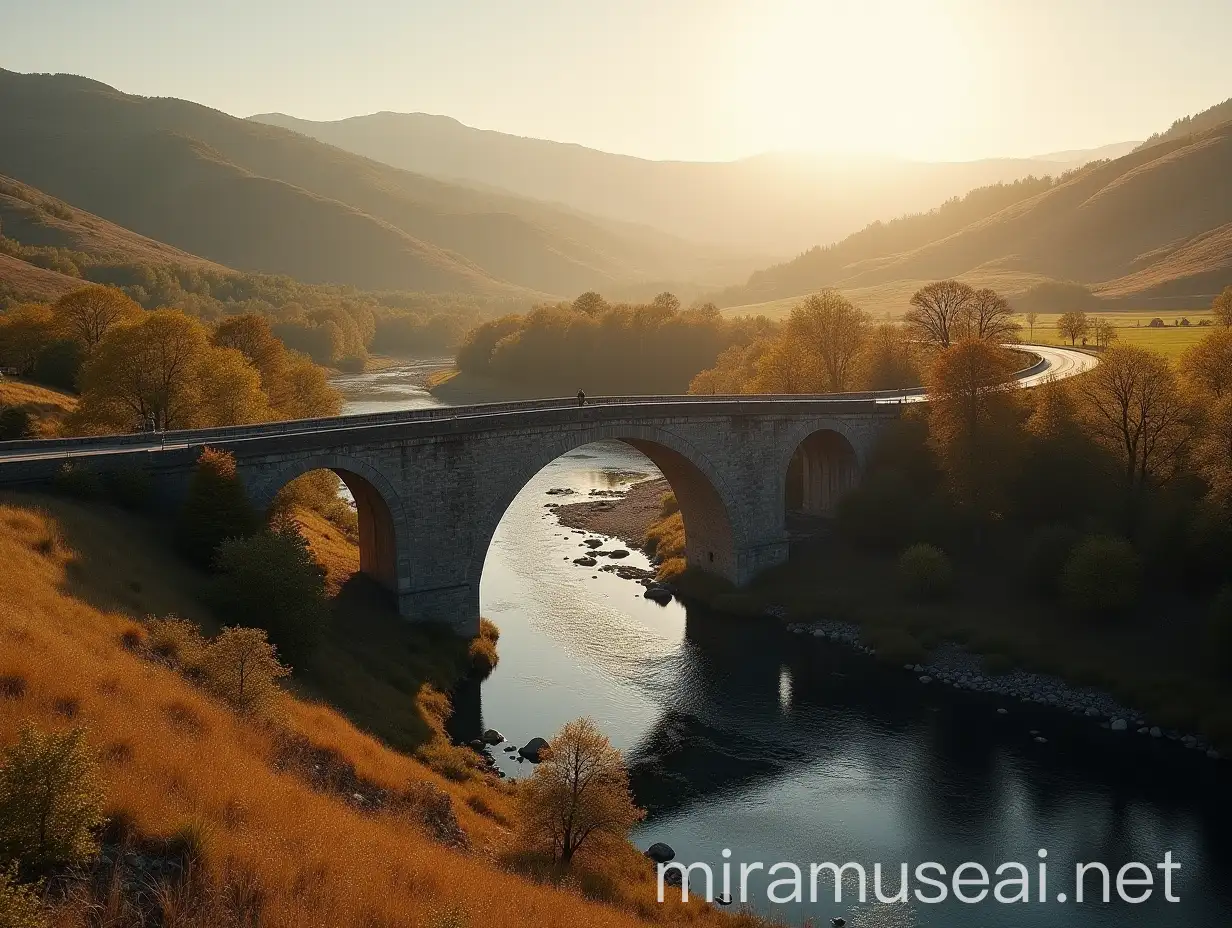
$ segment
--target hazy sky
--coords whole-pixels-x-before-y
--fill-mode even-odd
[[[1232,0],[336,0],[0,0],[0,67],[20,71],[61,71],[87,75],[132,93],[189,98],[239,116],[274,110],[312,119],[332,119],[384,110],[444,113],[470,125],[649,157],[719,160],[770,150],[869,151],[915,158],[962,160],[995,155],[1026,155],[1142,138],[1180,117],[1232,96],[1229,39],[1232,34]]]

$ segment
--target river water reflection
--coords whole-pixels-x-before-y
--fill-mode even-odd
[[[1011,905],[962,903],[873,905],[836,904],[826,880],[819,904],[775,905],[766,902],[764,878],[749,880],[757,909],[794,925],[843,915],[852,926],[959,928],[1117,928],[1152,925],[1203,928],[1232,925],[1232,806],[1226,769],[1173,745],[1106,731],[1060,714],[1008,705],[1010,715],[997,715],[998,702],[921,686],[913,677],[819,640],[789,634],[774,624],[736,620],[645,600],[635,583],[573,564],[582,536],[558,524],[546,504],[580,498],[546,494],[553,487],[584,494],[628,483],[630,471],[654,475],[653,464],[626,445],[606,442],[577,449],[535,475],[507,512],[489,549],[481,586],[482,610],[501,627],[500,664],[478,695],[458,694],[458,725],[496,727],[516,744],[551,734],[570,719],[589,714],[627,755],[638,800],[650,812],[635,839],[670,843],[683,861],[707,860],[720,873],[722,848],[732,849],[732,862],[797,863],[858,861],[870,872],[880,862],[886,873],[883,890],[896,893],[900,863],[939,862],[949,870],[971,860],[991,870],[1013,860],[1030,866],[1034,900],[1039,849],[1049,851],[1049,902]],[[1098,860],[1115,869],[1132,860],[1155,866],[1168,850],[1182,867],[1173,882],[1181,903],[1164,903],[1160,888],[1148,904],[1075,905],[1073,863]],[[498,764],[515,779],[531,771],[498,750]],[[372,389],[352,378],[343,390],[365,393],[363,411],[373,411]],[[1029,731],[1042,730],[1049,743],[1037,744]],[[623,563],[646,565],[637,552]],[[1100,895],[1092,876],[1087,895]]]

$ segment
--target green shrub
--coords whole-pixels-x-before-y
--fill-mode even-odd
[[[97,499],[102,493],[102,483],[97,473],[85,466],[74,462],[65,462],[57,472],[53,482],[55,488],[66,495],[87,501]]]
[[[17,861],[24,872],[39,873],[55,866],[83,863],[98,852],[97,831],[104,821],[96,764],[87,749],[82,729],[44,734],[28,724],[20,732],[19,740],[4,751],[0,769],[0,856]]]
[[[1071,527],[1063,525],[1047,525],[1036,529],[1028,539],[1024,554],[1023,570],[1026,587],[1039,596],[1052,597],[1058,595],[1061,575],[1071,552],[1080,539],[1079,533]]]
[[[242,538],[252,535],[259,528],[259,520],[248,500],[243,486],[236,472],[233,455],[207,447],[201,454],[192,474],[186,498],[179,517],[178,535],[181,548],[187,557],[204,567],[210,565],[219,546],[225,539]]]
[[[898,559],[898,573],[901,586],[907,596],[918,601],[933,601],[946,598],[953,590],[953,570],[950,560],[946,554],[934,546],[926,544],[916,544],[906,549]]]
[[[913,537],[917,500],[907,480],[896,471],[883,471],[872,475],[862,484],[844,496],[838,505],[837,516],[839,530],[845,537],[862,546],[877,550],[896,550]]]
[[[0,409],[0,441],[17,441],[35,437],[35,430],[32,416],[28,410],[17,406],[10,406]]]
[[[1079,613],[1094,617],[1112,616],[1129,610],[1138,600],[1141,578],[1141,566],[1139,558],[1131,544],[1123,538],[1112,536],[1091,536],[1075,546],[1066,562],[1061,579],[1061,590],[1069,605]]]
[[[280,652],[295,664],[302,664],[320,642],[328,620],[329,611],[324,582],[324,572],[314,560],[307,544],[293,523],[288,520],[279,522],[269,530],[252,536],[228,538],[219,545],[214,567],[219,575],[216,586],[220,608],[238,624],[265,629]]]
[[[16,866],[11,866],[6,870],[0,869],[0,928],[45,928],[48,921],[35,888],[19,882]]]

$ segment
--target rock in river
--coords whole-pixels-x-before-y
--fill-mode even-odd
[[[625,549],[617,549],[608,553],[608,556],[613,559],[621,559],[629,556],[630,552]]]
[[[674,849],[662,842],[655,842],[643,854],[655,863],[667,863],[674,859],[675,855]]]
[[[522,757],[534,763],[539,763],[542,758],[543,751],[549,746],[547,741],[542,738],[536,737],[527,742],[527,744],[521,747],[518,752]]]
[[[662,605],[672,602],[673,594],[665,588],[660,586],[653,586],[646,589],[643,596],[656,602]]]
[[[595,539],[588,539],[582,543],[592,549],[597,549],[601,547],[603,543],[601,540]]]
[[[494,729],[488,729],[483,732],[482,737],[482,741],[488,745],[499,745],[506,739],[500,732]]]
[[[597,560],[594,557],[586,556],[577,558],[572,561],[577,565],[587,567],[592,567],[597,564]]]

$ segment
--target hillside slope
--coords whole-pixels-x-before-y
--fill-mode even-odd
[[[791,262],[754,274],[747,285],[722,294],[728,306],[777,299],[831,286],[853,291],[949,277],[979,279],[998,277],[1008,281],[1008,295],[1042,279],[1076,280],[1120,299],[1144,299],[1162,296],[1208,302],[1210,295],[1232,280],[1232,252],[1226,247],[1232,215],[1232,122],[1205,133],[1143,148],[1113,161],[1094,164],[1052,184],[976,191],[968,199],[898,225],[871,228],[829,249],[816,249]]]
[[[289,131],[244,120],[179,99],[134,97],[88,79],[61,75],[23,75],[0,70],[0,171],[138,232],[239,269],[288,274],[306,282],[441,292],[525,294],[527,290],[571,296],[590,287],[701,275],[730,256],[651,232],[599,221],[540,203],[437,181],[351,154]]]
[[[917,163],[888,159],[769,154],[731,162],[659,162],[562,143],[472,128],[445,116],[385,112],[330,122],[313,122],[274,112],[251,117],[417,173],[502,188],[521,195],[568,205],[584,212],[652,226],[691,240],[713,242],[760,253],[792,254],[819,242],[832,242],[872,221],[926,208],[978,186],[1040,173],[1057,173],[1103,155],[1078,151],[1028,158],[991,159],[966,163]]]
[[[512,798],[501,786],[449,780],[363,734],[326,706],[288,697],[273,721],[247,720],[136,647],[140,617],[176,613],[210,627],[213,619],[200,604],[206,580],[175,560],[148,525],[122,512],[39,496],[4,495],[0,505],[0,707],[0,744],[11,744],[26,721],[47,729],[83,726],[89,748],[100,758],[106,812],[129,828],[129,855],[113,854],[117,880],[109,878],[110,859],[98,862],[92,876],[112,928],[157,924],[172,928],[378,924],[387,928],[504,925],[516,928],[627,928],[652,922],[750,928],[753,918],[728,918],[702,903],[656,905],[646,862],[630,847],[616,849],[614,873],[629,893],[624,910],[586,900],[575,890],[532,882],[499,864],[514,843]],[[62,928],[96,925],[103,906],[89,912],[87,899],[64,905],[53,922]],[[195,872],[179,882],[162,860],[183,853],[186,834]],[[462,830],[442,839],[441,797]],[[134,889],[149,889],[143,903]]]

